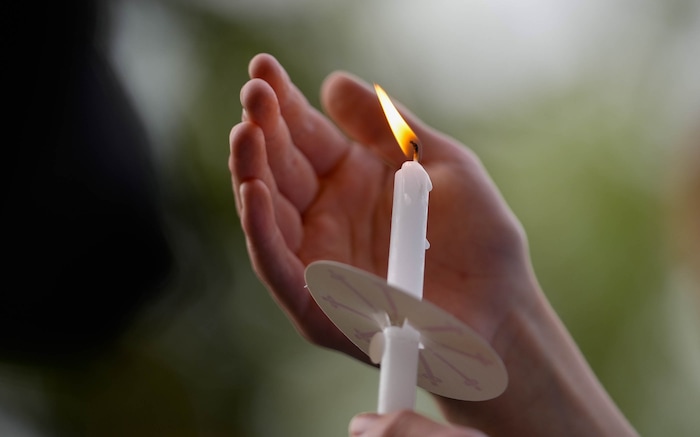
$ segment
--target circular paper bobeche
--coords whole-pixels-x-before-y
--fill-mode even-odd
[[[377,332],[381,332],[388,323],[401,327],[406,319],[414,329],[419,330],[421,343],[417,380],[417,385],[430,392],[453,399],[477,401],[495,398],[505,390],[508,380],[506,369],[501,359],[489,344],[473,330],[456,318],[428,301],[420,300],[388,283],[382,278],[351,266],[333,261],[317,261],[310,264],[305,271],[306,284],[310,293],[327,316],[348,338],[364,352],[370,356],[370,342]]]

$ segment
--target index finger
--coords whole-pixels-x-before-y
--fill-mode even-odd
[[[328,118],[312,106],[297,87],[293,84],[286,71],[274,57],[265,53],[254,56],[249,65],[249,77],[262,79],[270,85],[276,94],[282,116],[287,124],[291,137],[295,145],[307,158],[318,175],[322,176],[332,169],[347,152],[350,147],[351,143]]]

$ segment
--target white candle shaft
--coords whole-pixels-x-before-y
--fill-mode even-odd
[[[406,161],[395,175],[391,230],[387,282],[422,300],[425,253],[427,246],[426,234],[427,230],[428,194],[432,187],[429,176],[420,163],[413,161]],[[389,326],[383,329],[384,345],[380,367],[378,412],[382,414],[405,409],[414,409],[415,402],[420,340],[419,333],[406,322],[403,327]]]
[[[429,176],[420,163],[413,161],[406,161],[395,175],[391,230],[387,282],[413,295],[422,300],[425,252],[427,247],[426,233],[427,229],[428,196],[432,186]]]
[[[406,409],[413,410],[415,405],[418,365],[419,333],[409,325],[404,327],[390,326],[383,329],[384,341],[384,348],[381,361],[380,372],[378,409],[378,414],[384,414]]]

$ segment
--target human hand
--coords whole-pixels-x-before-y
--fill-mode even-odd
[[[249,65],[250,80],[241,88],[242,121],[233,127],[230,136],[231,153],[229,163],[236,203],[253,269],[302,335],[315,344],[341,351],[368,363],[368,359],[323,313],[305,288],[304,269],[310,262],[322,259],[344,262],[381,276],[386,275],[389,246],[393,175],[405,159],[390,130],[371,86],[344,72],[332,73],[324,82],[320,95],[327,117],[312,107],[273,57],[261,53]],[[511,382],[499,398],[482,402],[465,402],[435,396],[448,421],[473,426],[495,435],[636,435],[592,373],[582,355],[541,292],[530,263],[525,234],[476,156],[461,143],[427,126],[399,105],[397,106],[424,146],[422,164],[432,180],[427,235],[432,247],[426,252],[424,298],[448,311],[482,335],[503,358]]]
[[[405,410],[384,415],[366,413],[355,416],[349,424],[349,437],[486,437],[486,435],[477,430],[473,429],[438,423],[412,411]]]
[[[291,82],[281,66],[270,55],[259,55],[252,60],[249,68],[251,79],[240,91],[245,117],[232,129],[230,166],[236,201],[254,269],[304,336],[315,343],[342,351],[366,361],[366,357],[327,319],[304,288],[304,267],[314,260],[327,259],[346,263],[386,277],[390,230],[393,175],[405,159],[392,135],[372,88],[346,73],[329,75],[322,88],[322,103],[333,122],[314,109]],[[423,165],[434,183],[431,195],[427,234],[432,247],[426,252],[424,295],[426,299],[452,312],[491,341],[499,323],[518,299],[513,298],[529,274],[524,234],[475,156],[461,144],[429,128],[411,115],[402,111],[424,145]]]

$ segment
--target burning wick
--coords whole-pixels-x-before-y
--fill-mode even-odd
[[[410,141],[410,143],[413,147],[413,160],[419,162],[420,162],[420,159],[422,150],[419,143],[418,143],[414,141]]]

